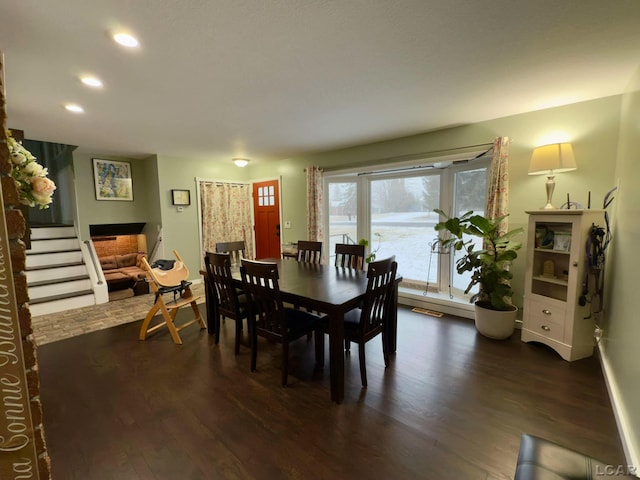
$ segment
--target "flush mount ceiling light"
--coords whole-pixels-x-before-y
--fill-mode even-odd
[[[139,41],[133,36],[127,33],[120,32],[113,34],[113,39],[119,44],[125,47],[130,48],[135,48],[139,46]]]
[[[103,86],[103,82],[98,78],[94,76],[88,75],[84,75],[80,77],[81,82],[85,85],[94,88],[102,88]]]
[[[84,113],[84,109],[79,105],[69,103],[71,104],[65,104],[64,107],[67,110],[74,113]]]
[[[233,161],[234,164],[239,167],[244,167],[248,165],[249,161],[248,159],[240,158],[234,158]]]

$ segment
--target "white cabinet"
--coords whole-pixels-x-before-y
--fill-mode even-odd
[[[529,211],[527,250],[527,267],[525,281],[523,324],[521,337],[523,342],[539,342],[548,345],[561,355],[564,360],[571,361],[593,355],[595,321],[590,312],[589,304],[581,300],[585,279],[586,246],[592,224],[604,226],[604,212],[597,210],[553,210],[551,211]]]

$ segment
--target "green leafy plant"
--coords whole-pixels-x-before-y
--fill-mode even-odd
[[[376,254],[380,247],[380,243],[382,236],[381,234],[376,232],[373,236],[376,236],[378,240],[377,247],[369,252],[369,253],[365,258],[365,263],[369,263],[373,262],[376,258]],[[369,242],[366,238],[361,238],[357,244],[363,245],[366,250],[369,246]]]
[[[450,217],[441,210],[433,210],[446,219],[435,225],[435,230],[439,232],[446,231],[450,234],[449,238],[440,238],[436,242],[442,249],[451,251],[462,252],[463,256],[456,261],[456,269],[459,274],[471,272],[471,280],[465,291],[467,295],[475,285],[479,285],[479,291],[471,297],[471,302],[477,301],[484,306],[496,310],[509,310],[513,308],[511,301],[513,293],[510,283],[513,274],[509,271],[510,264],[517,258],[517,250],[521,248],[522,244],[513,240],[514,236],[523,233],[523,228],[517,228],[500,235],[499,226],[505,216],[492,220],[479,215],[475,215],[470,211],[459,217]],[[476,249],[474,239],[468,236],[479,238],[483,240],[483,248]]]

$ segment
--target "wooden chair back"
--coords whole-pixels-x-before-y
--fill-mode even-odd
[[[320,264],[322,255],[322,242],[316,241],[307,241],[300,240],[298,243],[298,251],[297,260],[300,262],[313,263]]]
[[[364,245],[356,244],[336,244],[335,249],[335,266],[338,267],[352,268],[362,270],[364,265],[365,253],[365,249]]]
[[[393,307],[391,300],[393,295],[395,278],[397,270],[397,262],[392,258],[388,258],[368,264],[367,275],[368,281],[366,293],[364,298],[360,322],[362,341],[366,341],[381,332],[386,321],[389,316],[390,309]]]
[[[314,332],[315,342],[316,368],[324,365],[324,335],[322,318],[310,312],[284,307],[282,300],[278,281],[279,277],[276,263],[259,262],[242,259],[241,274],[244,290],[249,296],[250,314],[249,312],[252,356],[251,363],[251,370],[256,371],[258,341],[257,336],[259,335],[271,341],[282,344],[282,362],[281,373],[283,386],[287,386],[288,370],[288,356],[290,342]]]
[[[216,243],[216,253],[227,253],[230,255],[230,259],[231,265],[235,266],[239,266],[242,258],[246,258],[246,247],[245,242],[243,240],[239,241],[223,242]]]
[[[395,307],[394,295],[397,264],[392,257],[376,262],[369,263],[367,272],[368,282],[366,291],[361,310],[352,310],[345,315],[345,348],[349,351],[349,342],[356,342],[359,347],[359,359],[361,378],[363,387],[367,386],[365,347],[366,343],[381,333],[384,363],[387,368],[389,364],[389,347],[386,332],[386,322],[390,319],[391,309]]]
[[[284,307],[281,297],[278,280],[279,276],[277,267],[275,263],[253,261],[242,259],[241,274],[244,290],[249,295],[251,304],[251,313],[254,317],[257,333],[273,341],[281,342],[287,331],[284,315]]]
[[[220,321],[222,317],[230,318],[236,321],[235,354],[239,353],[240,342],[242,334],[242,320],[248,316],[246,301],[240,299],[245,299],[245,295],[240,296],[238,290],[234,285],[232,280],[230,254],[226,253],[222,253],[206,252],[204,260],[210,294],[216,302],[216,315],[214,320],[215,341],[218,345],[220,336]]]

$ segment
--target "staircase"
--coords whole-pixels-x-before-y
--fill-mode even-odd
[[[73,226],[49,226],[43,227],[31,226],[31,248],[26,251],[26,271],[30,310],[33,317],[86,306],[94,305],[96,301],[88,271],[83,259],[81,248]]]

